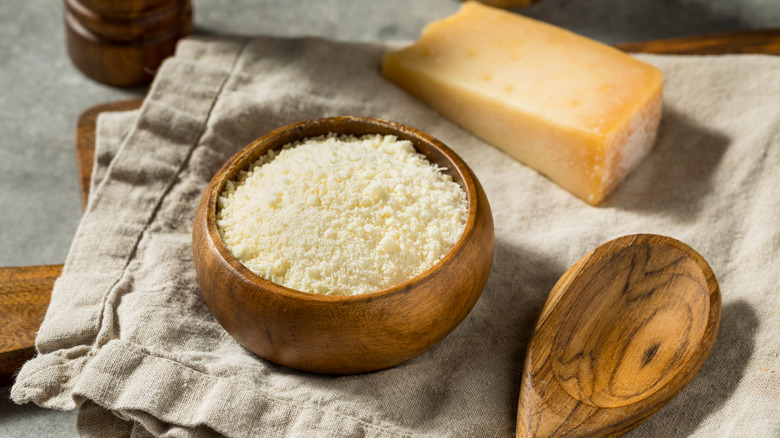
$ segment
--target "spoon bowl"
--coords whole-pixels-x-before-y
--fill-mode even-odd
[[[689,382],[704,363],[714,342],[720,320],[721,302],[718,284],[710,267],[698,253],[683,243],[668,237],[645,234],[621,237],[602,245],[571,267],[554,286],[538,320],[526,357],[519,406],[517,435],[521,437],[576,436],[616,436],[636,427],[670,400]]]

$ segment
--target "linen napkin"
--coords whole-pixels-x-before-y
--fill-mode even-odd
[[[769,56],[637,56],[659,67],[665,74],[664,114],[655,150],[600,207],[592,207],[453,124],[384,79],[378,67],[386,45],[337,42],[314,38],[286,39],[262,37],[250,39],[191,39],[180,42],[176,55],[163,65],[140,112],[103,115],[99,120],[95,186],[36,342],[38,356],[23,367],[11,392],[14,400],[56,409],[80,409],[77,428],[82,436],[196,436],[513,437],[524,353],[535,320],[554,282],[569,266],[600,244],[622,235],[642,232],[668,235],[689,244],[706,258],[719,280],[723,298],[722,325],[709,359],[694,380],[662,410],[629,434],[633,437],[680,436],[777,436],[780,432],[780,268],[776,259],[780,245],[780,59]],[[461,326],[432,349],[392,369],[356,376],[321,376],[298,372],[259,359],[236,343],[211,316],[201,297],[194,273],[190,235],[197,202],[211,177],[226,159],[252,140],[277,127],[303,119],[338,115],[374,116],[402,122],[432,134],[456,151],[471,166],[487,192],[495,220],[496,246],[493,270],[480,300]]]

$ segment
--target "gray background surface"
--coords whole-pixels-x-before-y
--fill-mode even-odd
[[[75,124],[80,113],[93,105],[144,95],[145,89],[117,89],[91,81],[73,67],[65,51],[61,1],[55,0],[3,0],[0,6],[0,266],[10,266],[63,263],[81,215],[80,199],[74,148]],[[193,0],[196,33],[293,36],[314,35],[343,40],[413,40],[425,24],[453,13],[461,4],[456,0],[243,0],[223,1]],[[614,43],[772,27],[780,27],[780,0],[544,0],[518,12],[608,43]],[[18,407],[9,400],[9,387],[0,387],[0,437],[71,437],[76,435],[75,413],[50,411],[27,405]]]

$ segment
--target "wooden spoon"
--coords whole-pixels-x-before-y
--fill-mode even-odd
[[[587,436],[592,437],[618,436],[637,426],[674,397],[696,374],[709,354],[718,330],[721,310],[721,298],[716,278],[706,261],[690,247],[670,237],[644,234],[620,237],[599,247],[571,267],[554,286],[539,318],[526,355],[520,395],[517,428],[517,437]]]

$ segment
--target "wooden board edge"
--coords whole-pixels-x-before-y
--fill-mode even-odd
[[[780,28],[774,28],[697,36],[672,38],[640,42],[618,44],[614,46],[626,52],[641,53],[689,55],[753,54],[765,54],[780,55]]]
[[[31,347],[0,352],[0,386],[10,385],[14,382],[15,374],[20,370],[24,363],[35,355],[35,350],[34,346],[29,346]]]
[[[21,367],[24,362],[33,356],[35,336],[42,322],[49,304],[51,293],[54,283],[61,273],[63,265],[42,265],[38,266],[6,267],[0,269],[0,306],[3,310],[0,314],[0,386],[11,383],[13,376]]]

